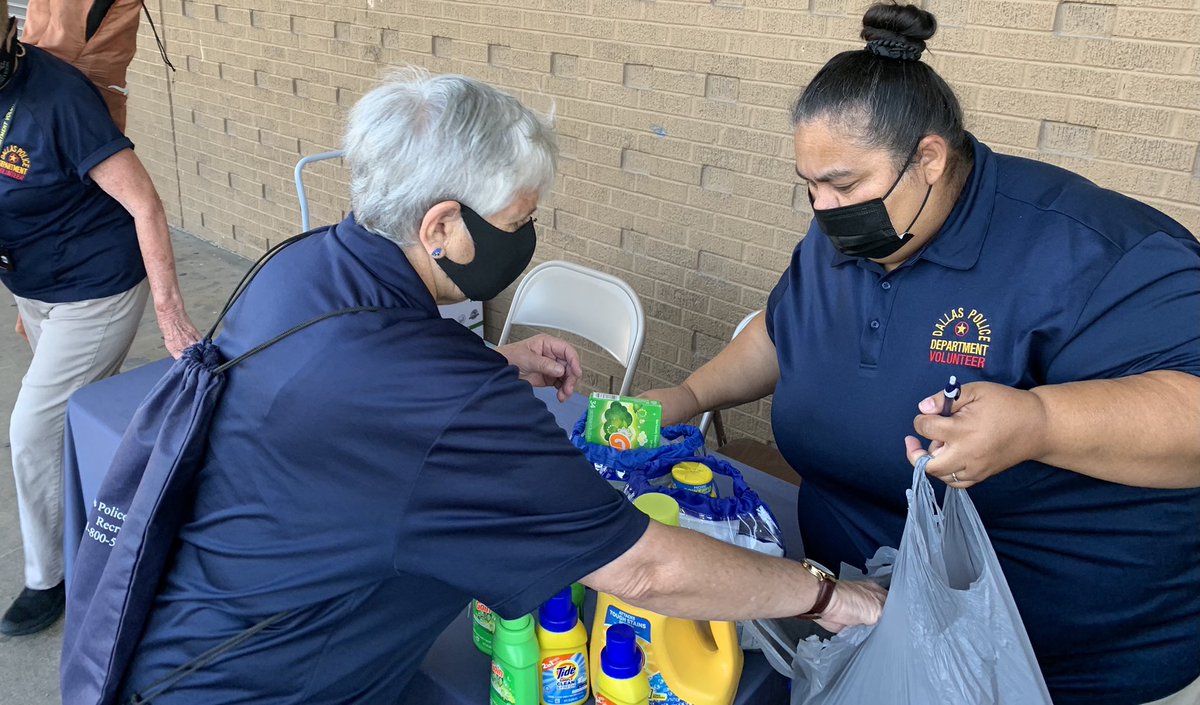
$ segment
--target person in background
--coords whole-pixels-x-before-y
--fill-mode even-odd
[[[176,357],[200,336],[186,313],[180,290],[163,206],[130,141],[116,128],[97,89],[73,67],[16,39],[16,20],[9,17],[6,0],[0,0],[0,14],[5,30],[0,38],[0,229],[0,280],[13,295],[17,307],[16,332],[28,340],[33,353],[12,413],[9,432],[24,553],[26,586],[0,619],[0,635],[32,634],[50,627],[63,612],[62,436],[67,397],[80,387],[118,372],[133,340],[149,293],[152,299],[167,350]]]
[[[36,46],[80,70],[97,88],[119,130],[124,132],[127,118],[127,70],[136,52],[140,15],[143,11],[141,0],[105,0],[101,2],[73,0],[28,0],[22,34],[23,44]],[[172,68],[148,10],[147,17],[161,57],[167,67]]]
[[[271,615],[288,611],[277,625],[236,645],[154,698],[155,703],[395,703],[435,639],[474,597],[509,619],[531,612],[564,586],[576,581],[668,615],[731,620],[812,612],[828,628],[876,621],[884,595],[875,585],[822,583],[800,563],[764,556],[682,529],[652,523],[598,474],[567,438],[529,385],[557,385],[560,401],[569,397],[582,372],[577,353],[566,342],[544,335],[493,350],[463,326],[438,316],[437,304],[493,298],[521,275],[537,245],[534,218],[539,199],[552,187],[557,149],[551,126],[510,96],[468,77],[402,72],[368,92],[351,111],[345,138],[353,213],[340,223],[289,245],[265,265],[230,311],[218,343],[229,358],[322,313],[365,305],[383,310],[325,319],[229,369],[225,391],[212,422],[194,503],[124,682],[124,700]]]
[[[928,472],[953,487],[968,489],[992,540],[1056,704],[1129,705],[1165,698],[1171,703],[1200,702],[1200,340],[1200,245],[1186,229],[1159,211],[1048,164],[996,154],[964,129],[961,105],[946,82],[919,57],[936,29],[935,17],[913,5],[874,4],[863,17],[865,48],[833,56],[803,91],[792,109],[797,173],[806,185],[815,218],[767,302],[766,313],[678,387],[651,391],[664,404],[664,424],[773,394],[772,419],[778,448],[804,479],[799,491],[799,520],[807,554],[828,565],[861,564],[881,546],[899,545],[913,463],[929,452]],[[965,383],[949,417],[942,417],[942,389],[951,375]]]

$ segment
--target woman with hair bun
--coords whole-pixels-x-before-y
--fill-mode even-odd
[[[912,5],[875,4],[864,16],[865,48],[833,56],[803,91],[793,107],[797,173],[806,183],[815,218],[760,316],[720,354],[678,386],[649,393],[664,402],[664,424],[774,394],[772,416],[778,448],[804,480],[799,492],[799,519],[808,555],[828,565],[861,564],[882,545],[898,545],[905,518],[912,463],[929,453],[928,473],[971,494],[995,547],[1056,704],[1106,705],[1200,701],[1200,244],[1183,226],[1152,208],[1052,165],[995,153],[965,130],[961,106],[948,84],[920,57],[938,28],[933,15]],[[941,391],[952,374],[964,386],[945,417]]]

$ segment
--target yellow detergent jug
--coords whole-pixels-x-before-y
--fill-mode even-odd
[[[606,643],[608,627],[615,624],[625,624],[632,628],[645,657],[645,671],[650,683],[649,703],[671,705],[732,705],[743,666],[743,654],[738,642],[735,624],[731,622],[694,621],[668,617],[627,604],[611,595],[599,593],[593,625],[589,664],[591,673],[600,673],[600,655]],[[671,526],[679,526],[679,506],[671,497],[660,493],[645,493],[633,503],[653,519]]]

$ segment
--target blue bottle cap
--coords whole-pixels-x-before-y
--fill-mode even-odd
[[[611,678],[622,680],[633,678],[642,672],[644,660],[644,656],[636,641],[635,632],[631,626],[623,624],[614,624],[609,627],[606,633],[606,646],[601,650],[600,659],[601,670]]]
[[[572,600],[571,588],[568,586],[552,597],[539,608],[538,616],[540,625],[546,631],[558,633],[571,631],[578,621],[578,612]]]

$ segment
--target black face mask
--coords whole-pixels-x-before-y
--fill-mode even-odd
[[[533,218],[514,232],[508,232],[496,227],[465,205],[460,204],[462,218],[474,243],[475,251],[474,259],[469,264],[460,264],[443,257],[435,260],[450,279],[469,299],[480,301],[486,301],[494,298],[518,278],[532,259],[536,244],[536,235]]]
[[[908,167],[907,163],[883,197],[872,199],[863,203],[822,210],[814,209],[814,217],[818,224],[837,250],[847,256],[874,259],[886,258],[901,248],[912,236],[910,230],[924,209],[932,190],[930,186],[918,211],[902,235],[896,233],[885,206],[884,201],[899,183]],[[809,192],[810,204],[814,203],[813,195]],[[917,149],[908,158],[909,163]]]

